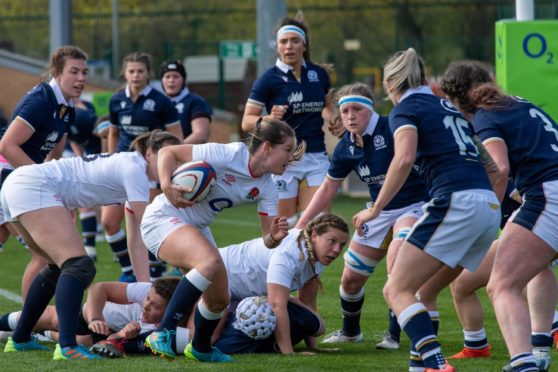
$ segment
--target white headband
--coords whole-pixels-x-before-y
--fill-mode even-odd
[[[362,106],[363,106],[371,111],[373,111],[374,104],[373,100],[367,97],[359,95],[347,95],[349,96],[344,96],[339,99],[338,103],[340,108],[344,105],[350,103],[356,103]]]
[[[277,40],[284,34],[288,32],[293,32],[299,35],[301,38],[304,44],[306,44],[306,35],[304,31],[299,27],[292,25],[286,25],[279,28],[276,35],[277,39]]]

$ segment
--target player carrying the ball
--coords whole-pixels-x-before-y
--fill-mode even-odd
[[[156,354],[169,359],[176,357],[172,347],[172,341],[178,321],[191,311],[198,298],[202,298],[195,310],[195,332],[192,342],[183,350],[187,358],[200,361],[227,362],[233,359],[211,346],[211,336],[229,301],[227,275],[226,270],[208,226],[222,209],[250,202],[257,201],[263,238],[267,248],[274,248],[288,234],[286,217],[277,217],[278,194],[270,175],[281,175],[290,163],[298,159],[304,151],[304,145],[297,146],[294,131],[286,123],[274,119],[266,118],[259,121],[249,137],[247,143],[185,145],[173,146],[159,154],[159,175],[163,194],[157,197],[146,210],[141,226],[143,239],[148,249],[158,257],[172,265],[189,271],[182,279],[169,303],[165,316],[158,329],[146,341],[146,345]],[[182,193],[193,191],[185,187],[172,184],[171,177],[176,164],[203,159],[214,167],[217,177],[215,185],[205,199],[193,201],[184,198]]]

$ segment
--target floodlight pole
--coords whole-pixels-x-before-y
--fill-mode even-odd
[[[276,58],[275,37],[274,39],[273,31],[279,22],[286,14],[286,0],[275,0],[271,1],[267,0],[256,0],[257,6],[257,41],[258,51],[257,66],[258,76],[260,75],[269,68],[274,65]]]
[[[117,79],[119,75],[120,58],[119,51],[120,47],[119,46],[119,0],[112,0],[112,75],[113,79]]]
[[[50,41],[50,52],[51,54],[58,48],[62,46],[71,44],[71,0],[49,0],[49,19]]]

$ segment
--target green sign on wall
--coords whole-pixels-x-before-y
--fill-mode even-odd
[[[505,20],[496,22],[496,76],[498,84],[509,94],[521,96],[544,109],[554,120],[558,120],[558,99],[556,95],[558,88],[558,20],[544,20],[526,21]]]
[[[92,103],[95,108],[96,113],[98,117],[109,113],[109,105],[110,99],[114,92],[108,91],[106,92],[97,92],[93,93]]]

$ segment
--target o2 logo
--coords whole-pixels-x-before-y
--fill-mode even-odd
[[[553,52],[549,51],[547,53],[547,42],[544,36],[539,33],[531,33],[526,35],[523,41],[523,50],[526,55],[530,58],[537,59],[543,57],[546,53],[546,64],[553,64]]]

